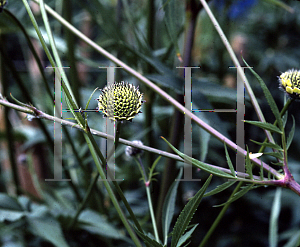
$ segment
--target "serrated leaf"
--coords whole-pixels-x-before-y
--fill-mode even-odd
[[[243,58],[244,63],[248,66],[250,70],[256,78],[258,81],[263,91],[269,105],[277,121],[277,123],[281,132],[280,134],[282,134],[283,128],[282,118],[281,118],[279,110],[274,99],[266,85],[260,76],[249,66]]]
[[[230,204],[238,199],[244,195],[250,190],[251,190],[253,186],[254,188],[254,184],[250,184],[246,186],[245,186],[240,190],[231,198],[226,202],[222,204],[218,205],[213,206],[215,207],[219,207],[227,205],[225,204]]]
[[[224,141],[224,145],[226,157],[227,163],[231,171],[232,175],[236,177],[236,174],[232,163],[225,143]]]
[[[283,151],[282,147],[279,145],[275,143],[263,142],[256,142],[258,141],[251,140],[252,142],[261,146],[263,146],[271,148],[276,150]]]
[[[281,134],[283,133],[280,129],[272,124],[265,122],[265,123],[258,121],[251,121],[245,120],[244,122],[254,125],[263,129],[270,130],[268,131],[275,132]]]
[[[278,245],[278,222],[281,206],[281,193],[282,189],[277,187],[271,211],[270,221],[269,228],[269,241],[270,247],[277,247]]]
[[[137,233],[143,240],[146,244],[150,244],[151,247],[163,247],[166,246],[159,243],[145,234],[141,232],[136,228],[135,229],[135,230]]]
[[[287,147],[286,145],[287,150],[288,150],[292,142],[294,136],[295,130],[295,120],[292,114],[293,123],[292,127],[287,139]]]
[[[197,209],[206,190],[212,178],[211,174],[202,187],[191,200],[187,203],[182,211],[179,216],[176,222],[173,230],[172,235],[171,247],[176,247],[178,243],[181,236],[183,235],[187,228],[194,214]]]
[[[179,151],[163,137],[161,137],[169,146],[169,147],[183,159],[189,163],[207,172],[217,176],[226,178],[231,179],[235,178],[235,177],[224,172],[220,170],[205,163],[190,157],[184,154]]]
[[[232,186],[236,181],[228,181],[218,186],[214,189],[204,194],[204,197],[210,196],[221,192],[228,188]]]
[[[186,242],[186,240],[190,238],[191,235],[199,224],[196,224],[192,229],[188,231],[182,236],[181,237],[179,240],[177,245],[175,246],[178,247],[179,247]]]
[[[182,168],[181,168],[176,180],[173,182],[167,194],[166,198],[164,202],[162,214],[162,226],[164,243],[166,246],[170,226],[174,215],[175,205],[177,193],[177,189],[180,181],[179,179],[181,178],[182,174]]]
[[[87,110],[93,95],[94,95],[94,94],[98,89],[97,87],[92,93],[89,98],[86,104],[85,110],[85,119],[87,119],[87,111],[86,110]]]

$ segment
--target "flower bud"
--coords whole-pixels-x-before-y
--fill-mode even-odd
[[[123,82],[116,82],[109,86],[107,86],[101,90],[101,93],[98,99],[98,110],[104,112],[105,116],[114,121],[120,121],[127,120],[131,121],[140,111],[141,107],[144,102],[142,99],[143,95],[135,86],[127,82],[121,81]]]
[[[292,98],[296,99],[300,99],[300,71],[292,69],[293,70],[289,70],[283,73],[279,76],[280,87],[284,90],[285,90],[288,95]]]

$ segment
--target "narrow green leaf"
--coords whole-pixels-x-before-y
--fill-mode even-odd
[[[292,235],[289,240],[283,247],[291,247],[300,246],[300,231],[299,229],[296,233],[292,234]]]
[[[210,196],[221,192],[228,188],[232,186],[236,181],[228,181],[218,186],[214,189],[204,194],[204,197]]]
[[[211,166],[200,161],[190,157],[184,154],[179,151],[163,137],[161,137],[169,146],[172,150],[176,153],[187,162],[207,172],[217,176],[226,178],[231,179],[235,178],[235,176],[233,176],[222,171],[214,167],[211,167]]]
[[[145,234],[141,232],[136,228],[135,229],[135,230],[137,233],[143,240],[146,244],[150,244],[151,246],[152,247],[162,247],[166,246],[159,243]]]
[[[180,57],[180,51],[177,39],[182,26],[183,26],[183,14],[182,16],[184,5],[183,7],[182,1],[178,0],[171,0],[164,6],[165,16],[164,20],[167,28],[168,34],[169,34],[175,49],[176,53],[177,56]]]
[[[242,188],[242,189],[237,192],[233,197],[226,202],[222,204],[218,205],[213,206],[215,207],[219,207],[224,206],[229,203],[230,204],[238,199],[244,195],[250,190],[254,188],[251,187],[254,187],[254,184],[250,184],[248,185],[247,185],[243,187]]]
[[[231,171],[232,175],[236,177],[236,174],[232,163],[225,143],[224,141],[224,145],[226,157],[227,163]]]
[[[283,124],[283,128],[285,128],[288,117],[288,111],[286,111],[284,115],[282,117]]]
[[[270,107],[276,119],[280,130],[283,131],[283,125],[279,110],[275,102],[275,101],[266,85],[260,76],[249,66],[243,58],[244,63],[248,66],[250,70],[256,78],[258,81],[262,89]],[[282,134],[281,132],[280,134]]]
[[[258,144],[258,145],[268,147],[276,150],[283,151],[283,150],[281,146],[275,143],[263,142],[259,142],[252,140],[251,140],[252,142]]]
[[[177,245],[175,246],[178,247],[183,246],[181,245],[185,243],[187,239],[189,239],[191,235],[199,224],[196,224],[192,229],[188,231],[182,236],[181,237],[179,240]]]
[[[260,177],[262,181],[264,180],[263,171],[263,167],[262,162],[261,160],[260,170],[259,175],[260,173]]]
[[[294,136],[295,130],[295,120],[292,114],[293,124],[292,128],[288,136],[287,141],[287,150],[288,150],[292,142]]]
[[[196,194],[186,205],[178,217],[173,230],[172,235],[171,247],[176,247],[178,243],[181,236],[183,235],[187,228],[189,223],[198,207],[205,192],[212,178],[211,174],[202,187]]]
[[[175,205],[177,193],[178,186],[180,181],[179,179],[181,178],[182,174],[182,168],[181,168],[176,180],[173,182],[167,194],[166,198],[164,202],[162,214],[162,226],[164,243],[166,246],[170,226],[174,215]]]
[[[247,152],[245,166],[246,164],[246,171],[249,175],[251,180],[253,180],[252,166],[251,163],[249,156],[249,150],[247,145]]]
[[[275,132],[281,134],[283,133],[280,129],[272,124],[265,122],[265,123],[258,121],[251,121],[245,120],[244,122],[251,124],[252,124],[263,129],[270,130],[268,131]]]
[[[90,102],[92,98],[92,97],[94,94],[98,89],[97,87],[92,93],[89,98],[86,105],[85,110],[87,110]],[[85,119],[87,119],[87,112],[85,112]]]
[[[265,0],[265,1],[278,6],[290,12],[290,13],[294,13],[294,9],[285,3],[281,1],[277,0]]]
[[[276,152],[267,152],[269,153],[264,153],[265,155],[269,155],[279,159],[282,160],[283,160],[283,156],[282,153]]]
[[[283,163],[282,162],[278,162],[274,163],[272,162],[273,165],[282,166],[283,166]]]
[[[281,192],[282,190],[279,186],[276,190],[272,207],[270,219],[269,230],[269,246],[272,247],[277,247],[278,245],[278,222],[281,206]]]
[[[159,156],[153,163],[150,169],[149,168],[150,172],[149,170],[149,176],[148,176],[150,181],[154,180],[153,179],[153,176],[157,175],[159,173],[154,173],[155,168],[162,156]]]

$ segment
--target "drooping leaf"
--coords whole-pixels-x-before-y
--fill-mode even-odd
[[[268,131],[275,132],[281,134],[283,133],[280,129],[272,124],[265,122],[265,123],[258,121],[251,121],[245,120],[245,122],[250,124],[254,125],[263,129],[270,130]]]
[[[197,209],[206,190],[212,178],[211,174],[202,187],[196,194],[186,205],[180,214],[176,222],[173,230],[172,235],[171,247],[176,247],[179,241],[179,240],[186,230],[194,214]]]
[[[177,178],[172,184],[167,194],[166,198],[164,202],[162,214],[162,226],[164,243],[166,246],[167,242],[167,239],[171,222],[173,218],[174,214],[177,191],[181,176],[182,176],[182,169],[180,169],[180,171],[177,177]]]
[[[190,157],[182,153],[176,149],[173,145],[168,142],[165,138],[161,137],[171,148],[171,149],[176,153],[183,159],[189,163],[205,171],[213,174],[214,175],[230,179],[236,178],[233,176],[228,174],[223,171],[222,171],[217,168],[211,166],[200,161]]]

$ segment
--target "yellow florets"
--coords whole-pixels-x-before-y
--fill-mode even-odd
[[[100,95],[98,99],[98,110],[104,112],[105,116],[114,121],[119,121],[128,120],[130,121],[139,113],[143,103],[142,96],[144,95],[138,91],[140,90],[133,85],[123,81],[121,82],[116,82],[106,87],[102,90]]]
[[[291,98],[300,99],[300,71],[292,69],[283,73],[279,76],[280,87],[286,91],[287,93]]]

